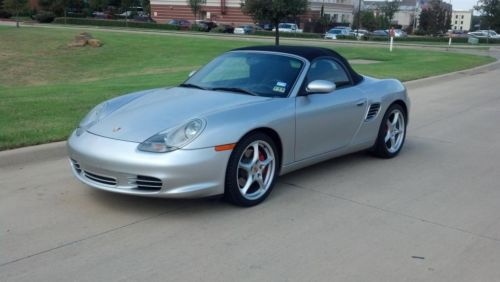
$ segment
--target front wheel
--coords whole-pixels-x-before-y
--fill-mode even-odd
[[[225,198],[233,204],[241,206],[252,206],[260,203],[269,195],[273,187],[279,172],[280,160],[273,140],[264,133],[257,132],[246,136],[240,141],[231,154],[226,173],[225,186]]]
[[[406,132],[406,122],[407,120],[405,112],[401,106],[397,104],[394,104],[389,107],[384,116],[381,124],[376,142],[372,150],[375,155],[382,158],[391,158],[396,156],[402,148],[405,140]]]

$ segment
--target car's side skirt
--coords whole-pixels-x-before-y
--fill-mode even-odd
[[[368,141],[368,142],[357,144],[353,146],[349,146],[322,154],[318,155],[289,164],[281,168],[280,175],[283,175],[305,167],[324,161],[352,153],[368,149],[374,145],[374,141]]]

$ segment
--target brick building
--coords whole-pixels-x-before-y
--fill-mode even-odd
[[[243,0],[206,0],[206,2],[202,7],[201,15],[197,19],[207,19],[221,23],[233,24],[237,25],[242,23],[248,24],[253,23],[252,18],[244,14],[241,10],[241,4]],[[309,6],[310,10],[306,14],[299,17],[299,23],[302,28],[304,23],[318,17],[323,4],[324,6],[324,13],[338,22],[351,23],[353,16],[353,0],[309,0]],[[187,0],[151,0],[151,15],[154,20],[160,23],[164,23],[171,19],[185,19],[193,21],[194,17]]]

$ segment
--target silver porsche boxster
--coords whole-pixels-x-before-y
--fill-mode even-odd
[[[310,47],[280,46],[259,46],[232,50],[216,58],[196,72],[192,72],[185,82],[176,87],[147,90],[118,97],[99,104],[84,118],[68,140],[68,150],[73,173],[81,181],[95,188],[113,192],[144,196],[178,198],[223,195],[234,204],[245,206],[257,205],[269,195],[278,176],[327,159],[366,149],[383,158],[391,158],[399,154],[405,140],[410,104],[405,87],[398,80],[373,78],[357,74],[342,56],[329,49]]]

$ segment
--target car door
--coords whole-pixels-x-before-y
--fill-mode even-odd
[[[344,67],[339,62],[332,58],[322,58],[316,60],[312,63],[305,81],[306,83],[316,80],[328,80],[337,84],[337,89],[330,93],[312,94],[305,93],[305,89],[296,99],[296,140],[295,157],[296,161],[302,160],[348,146],[358,130],[361,123],[366,112],[367,103],[365,93],[353,86],[351,80]]]

